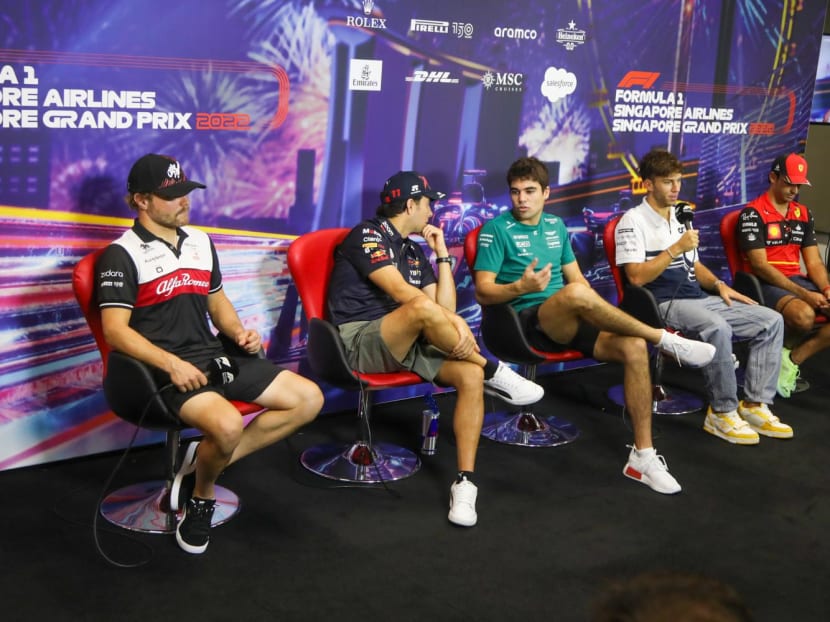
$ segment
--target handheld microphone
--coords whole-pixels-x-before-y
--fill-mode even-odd
[[[204,372],[210,385],[219,386],[231,383],[239,373],[238,365],[232,360],[226,356],[219,356],[211,360],[208,365],[208,369]]]
[[[675,214],[678,221],[683,224],[686,230],[694,230],[692,223],[694,216],[694,211],[689,203],[685,202],[678,202],[675,206]]]

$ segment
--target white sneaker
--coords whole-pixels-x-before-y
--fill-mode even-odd
[[[693,368],[698,368],[706,366],[715,356],[716,350],[715,346],[705,342],[689,339],[668,331],[664,331],[664,334],[657,346],[662,352],[673,357],[680,366],[685,366]]]
[[[450,506],[448,517],[449,521],[459,526],[470,527],[475,525],[477,521],[477,516],[475,505],[477,494],[477,487],[470,481],[464,478],[459,482],[454,482],[451,487],[450,498]]]
[[[645,484],[655,491],[664,494],[675,494],[681,492],[681,487],[677,481],[668,471],[667,463],[662,455],[657,454],[654,448],[638,451],[634,446],[630,446],[631,450],[628,461],[625,466],[623,472],[625,476]]]
[[[498,369],[491,379],[484,381],[484,392],[499,398],[512,405],[520,406],[532,404],[537,402],[544,396],[544,389],[539,385],[522,377],[502,362],[499,362]]]

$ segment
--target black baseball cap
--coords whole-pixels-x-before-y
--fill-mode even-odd
[[[404,201],[411,197],[415,197],[426,196],[432,200],[444,198],[447,194],[431,189],[426,177],[414,171],[400,171],[387,179],[380,194],[381,202],[387,204],[396,201]]]
[[[127,187],[129,193],[151,193],[168,200],[184,196],[196,188],[207,188],[204,184],[188,179],[178,161],[169,156],[149,153],[143,156],[134,163],[129,173]]]

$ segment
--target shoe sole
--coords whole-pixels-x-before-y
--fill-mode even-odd
[[[201,554],[207,550],[208,542],[201,546],[195,546],[187,543],[182,539],[177,527],[176,536],[176,540],[180,548],[184,551],[191,554]]]
[[[173,480],[170,491],[170,497],[169,504],[172,511],[176,512],[180,510],[179,503],[179,498],[181,486],[183,479],[195,471],[196,467],[195,456],[198,445],[198,442],[190,442],[183,458],[182,463]]]
[[[453,518],[452,512],[448,516],[448,520],[452,523],[459,526],[466,527],[471,527],[476,525],[477,521],[477,516],[471,520],[466,520],[457,518]]]
[[[718,429],[710,425],[704,424],[704,430],[707,432],[732,444],[743,445],[754,445],[759,444],[760,440],[758,437],[750,438],[741,438],[731,437],[723,433]]]
[[[537,403],[539,401],[544,397],[544,392],[537,398],[533,398],[529,400],[514,400],[509,397],[498,390],[497,389],[489,388],[485,385],[484,389],[484,393],[493,397],[495,397],[511,405],[518,406],[525,406]]]
[[[783,432],[785,431],[776,431],[766,430],[750,425],[759,435],[761,435],[772,438],[787,439],[794,437],[793,431]]]

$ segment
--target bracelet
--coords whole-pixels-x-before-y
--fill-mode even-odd
[[[449,255],[445,257],[437,257],[435,261],[439,264],[442,263],[446,263],[450,264],[452,263],[452,259]]]
[[[674,255],[673,255],[669,249],[671,247],[667,247],[665,250],[672,260],[676,259],[678,257]]]
[[[713,284],[711,289],[718,290],[718,286],[721,284],[724,284],[724,281],[721,279],[717,279]]]

